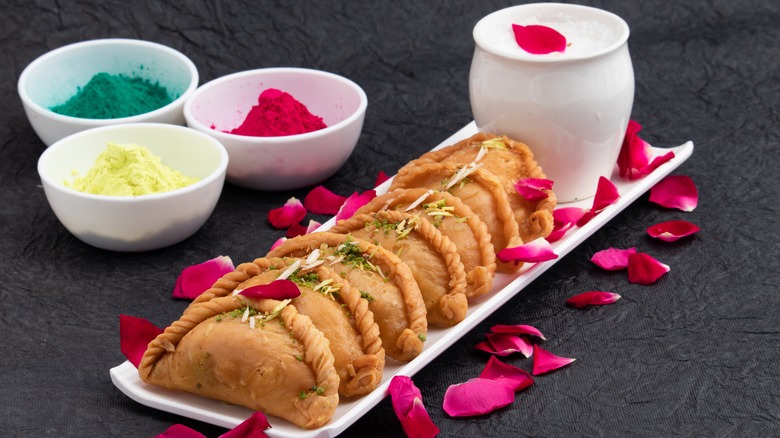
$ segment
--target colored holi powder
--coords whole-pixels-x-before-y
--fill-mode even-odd
[[[63,104],[54,106],[50,108],[53,112],[67,116],[92,119],[108,119],[128,117],[150,112],[165,106],[173,101],[165,87],[139,77],[130,77],[122,74],[114,75],[102,72],[94,75],[86,85],[79,87],[77,93],[70,98]]]
[[[277,89],[269,88],[262,92],[258,99],[258,104],[252,107],[248,115],[240,126],[228,132],[233,134],[249,136],[270,137],[301,134],[322,129],[326,127],[321,117],[311,114],[308,108],[289,94]]]
[[[199,179],[184,175],[180,172],[163,164],[160,157],[155,155],[145,147],[132,144],[126,144],[108,143],[107,147],[97,158],[92,168],[82,177],[77,178],[71,182],[66,181],[65,185],[79,191],[92,194],[115,196],[135,196],[172,191],[195,183]]]

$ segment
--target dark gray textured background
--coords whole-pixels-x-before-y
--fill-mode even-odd
[[[633,118],[644,124],[643,138],[662,148],[694,140],[694,155],[674,173],[691,176],[700,190],[700,207],[690,213],[662,209],[641,198],[414,377],[432,418],[446,436],[780,436],[780,294],[778,221],[780,106],[780,3],[773,1],[613,1],[580,2],[613,11],[627,20],[632,32],[629,41],[637,84]],[[470,30],[480,17],[513,3],[506,1],[324,1],[133,2],[113,0],[62,2],[42,1],[5,1],[0,16],[0,197],[2,229],[0,260],[0,436],[153,436],[180,422],[214,437],[223,429],[144,407],[120,393],[110,382],[108,370],[124,361],[118,342],[118,314],[142,315],[161,327],[176,319],[187,303],[170,299],[176,275],[185,267],[224,253],[238,263],[261,256],[283,232],[269,227],[265,214],[291,196],[302,197],[309,190],[266,194],[227,185],[212,217],[196,235],[175,247],[141,254],[110,253],[87,246],[70,235],[58,222],[46,203],[35,166],[44,147],[26,120],[15,87],[22,69],[37,56],[68,43],[103,37],[139,38],[166,44],[187,54],[199,68],[202,83],[229,73],[262,67],[297,66],[327,70],[349,77],[364,88],[370,100],[363,135],[351,160],[323,185],[342,195],[371,188],[379,170],[392,175],[404,162],[430,149],[471,120],[466,81],[473,47]],[[451,419],[440,409],[446,387],[478,376],[488,357],[472,350],[491,324],[534,324],[548,336],[545,346],[555,353],[579,359],[571,366],[540,378],[508,407],[474,419]],[[623,274],[602,272],[588,261],[593,252],[609,247],[635,246],[671,266],[672,271],[653,286],[630,285]],[[403,433],[386,399],[345,432],[343,436],[398,436]],[[672,244],[650,240],[643,231],[651,224],[672,219],[688,219],[702,228],[697,236]],[[599,288],[624,295],[615,305],[585,310],[566,308],[563,300],[576,293]],[[530,361],[511,356],[508,362],[530,371]]]

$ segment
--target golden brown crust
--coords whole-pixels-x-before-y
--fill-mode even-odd
[[[274,300],[253,300],[239,295],[216,298],[189,306],[181,317],[150,343],[138,367],[140,378],[146,382],[172,389],[182,390],[240,405],[285,419],[303,428],[315,428],[326,424],[332,417],[339,402],[338,389],[339,383],[328,341],[307,316],[298,314],[293,306],[286,306],[277,316],[283,324],[269,323],[257,330],[235,320],[220,322],[219,315],[249,306],[262,313],[273,312]],[[309,388],[312,384],[320,390],[311,396],[299,397],[299,388]],[[296,341],[295,347],[281,345],[268,339],[282,339],[291,337]],[[301,360],[291,359],[289,351],[300,351]],[[231,341],[239,342],[242,348],[230,348]],[[210,331],[221,332],[221,336],[207,337]],[[283,354],[268,350],[264,347],[287,351]],[[287,382],[286,386],[277,385],[279,381]],[[220,360],[211,360],[212,353]],[[255,341],[254,345],[241,339]]]
[[[528,201],[518,194],[513,185],[519,180],[526,178],[546,178],[543,170],[534,159],[531,149],[523,143],[504,136],[500,136],[490,133],[478,133],[468,138],[446,147],[425,153],[417,159],[407,163],[406,168],[413,168],[432,163],[451,162],[461,164],[471,163],[476,157],[483,142],[494,139],[499,140],[506,146],[502,148],[489,147],[486,154],[480,161],[484,168],[496,175],[504,187],[518,223],[520,236],[525,243],[537,238],[548,236],[553,228],[552,212],[556,205],[556,198],[553,190],[545,190],[549,197],[539,201]]]
[[[368,214],[358,214],[346,220],[341,221],[329,231],[342,234],[348,234],[377,244],[398,255],[409,265],[423,295],[426,304],[428,324],[447,327],[457,324],[465,318],[468,308],[468,301],[466,295],[466,274],[455,245],[430,222],[415,215],[398,211],[382,210]]]
[[[377,296],[368,304],[380,329],[380,336],[387,355],[399,361],[408,361],[420,354],[427,331],[427,324],[425,304],[419,288],[409,267],[396,256],[383,248],[347,235],[328,232],[317,232],[289,239],[270,252],[266,257],[302,257],[317,249],[330,256],[343,244],[354,244],[378,270],[361,270],[332,259],[328,261],[327,266],[339,267],[339,274],[343,271],[351,285],[356,288],[372,288],[368,293]],[[398,297],[403,304],[402,308],[398,306]]]
[[[493,277],[497,267],[494,247],[486,225],[473,211],[458,198],[446,192],[430,191],[423,188],[411,188],[409,189],[397,189],[379,196],[357,210],[356,215],[384,210],[394,210],[424,213],[423,217],[436,224],[441,234],[448,237],[456,246],[465,270],[467,283],[466,296],[472,298],[484,295],[492,289]],[[442,203],[452,210],[452,216],[437,217],[425,209],[426,203]],[[425,201],[410,209],[409,207],[424,197]]]
[[[468,175],[467,180],[462,183],[457,184],[446,190],[463,201],[478,216],[484,221],[488,228],[494,248],[498,251],[524,244],[519,234],[519,227],[505,191],[499,180],[490,171],[478,168]],[[443,162],[423,164],[419,166],[407,166],[401,169],[394,178],[390,190],[402,188],[418,187],[439,190],[444,189],[447,182],[464,166],[453,163]],[[503,263],[498,263],[498,271],[511,272],[519,270],[523,264]]]

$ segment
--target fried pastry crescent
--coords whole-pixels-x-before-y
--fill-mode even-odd
[[[189,306],[182,316],[149,344],[138,368],[140,378],[145,382],[172,389],[186,391],[205,397],[224,401],[285,419],[303,428],[315,428],[326,424],[333,416],[339,401],[338,389],[339,381],[328,341],[307,316],[300,315],[293,306],[287,305],[280,309],[276,300],[256,300],[237,295],[216,298]]]
[[[341,221],[329,231],[337,233],[348,234],[384,247],[399,256],[410,268],[425,300],[428,324],[447,327],[457,324],[465,318],[468,307],[468,301],[465,294],[466,286],[466,275],[455,245],[432,224],[419,216],[398,211],[383,210],[369,214],[360,214]]]
[[[501,182],[515,215],[523,242],[529,242],[539,237],[547,237],[553,229],[552,212],[556,205],[556,198],[553,190],[544,190],[548,197],[538,201],[526,201],[513,186],[518,180],[526,178],[546,178],[543,170],[534,159],[531,149],[525,144],[506,137],[488,133],[478,133],[468,138],[446,147],[428,152],[403,167],[414,168],[425,164],[447,162],[464,165],[471,163],[475,160],[482,147],[486,147],[486,152],[479,161],[485,169],[494,174]]]
[[[490,172],[478,167],[470,171],[467,177],[459,179],[458,176],[465,167],[454,163],[442,162],[403,167],[396,175],[391,185],[390,190],[401,188],[419,187],[448,192],[461,199],[486,225],[494,247],[496,251],[522,245],[523,242],[519,234],[519,228],[505,192],[499,180]],[[498,263],[498,271],[509,272],[515,271],[522,267],[522,263],[517,264],[509,263]]]
[[[408,266],[396,256],[385,249],[352,236],[328,232],[317,232],[289,239],[268,253],[268,257],[308,257],[315,251],[325,266],[345,277],[351,286],[359,291],[369,302],[369,307],[379,328],[380,336],[387,355],[399,361],[409,361],[421,353],[427,332],[427,325],[425,304],[418,286]]]
[[[458,198],[448,193],[420,188],[397,189],[379,196],[358,209],[355,215],[385,210],[395,210],[409,213],[420,212],[422,217],[429,221],[455,245],[466,273],[466,295],[470,298],[478,297],[490,291],[496,267],[495,251],[485,224],[473,211]]]

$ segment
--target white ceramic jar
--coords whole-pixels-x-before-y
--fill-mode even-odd
[[[506,8],[487,15],[476,24],[473,33],[476,45],[469,78],[470,99],[475,122],[481,131],[503,134],[527,144],[549,179],[554,181],[553,189],[562,204],[594,196],[599,176],[611,177],[631,113],[634,93],[634,75],[627,43],[629,32],[628,25],[617,15],[595,8],[571,4],[539,3]],[[540,55],[526,52],[515,42],[512,24],[547,26],[566,36],[567,45],[564,51]]]

